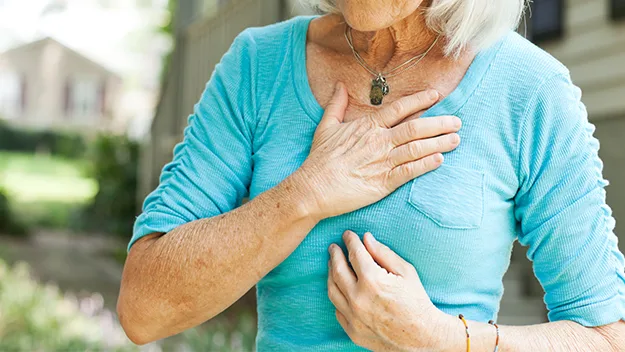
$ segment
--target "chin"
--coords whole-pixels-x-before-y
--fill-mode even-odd
[[[355,30],[363,32],[372,31],[377,31],[391,26],[407,17],[419,8],[421,1],[391,0],[337,0],[337,5],[349,26]]]

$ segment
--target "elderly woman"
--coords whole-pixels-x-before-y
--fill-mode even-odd
[[[584,106],[565,66],[514,32],[524,8],[524,0],[387,0],[310,1],[329,14],[299,18],[241,33],[217,66],[191,117],[182,143],[175,148],[173,161],[164,168],[159,187],[147,198],[130,243],[118,307],[119,317],[130,338],[139,345],[181,332],[216,316],[256,284],[258,303],[258,351],[470,351],[625,351],[625,261],[618,249],[610,210],[606,205],[601,161]],[[545,290],[550,323],[532,326],[498,326],[495,321],[503,291],[502,278],[508,267],[513,242],[518,239],[528,250],[536,275]]]

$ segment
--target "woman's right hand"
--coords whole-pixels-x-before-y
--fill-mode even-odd
[[[422,119],[418,118],[400,124],[405,118],[430,108],[438,99],[438,94],[435,90],[424,91],[399,99],[388,106],[361,118],[347,123],[343,122],[348,102],[347,92],[343,84],[338,83],[334,94],[316,131],[309,156],[300,168],[296,172],[300,179],[307,183],[308,194],[305,206],[308,213],[315,218],[321,219],[339,215],[365,207],[382,199],[404,184],[415,178],[439,167],[443,161],[442,153],[454,150],[460,144],[460,138],[456,133],[461,127],[460,119],[453,116],[441,116]]]

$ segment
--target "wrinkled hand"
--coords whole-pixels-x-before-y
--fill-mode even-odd
[[[329,247],[330,254],[328,284],[328,295],[335,307],[337,320],[355,344],[373,351],[428,351],[435,350],[441,329],[447,316],[433,305],[424,288],[414,267],[386,246],[376,241],[370,233],[365,234],[363,243],[355,233],[348,231],[342,236],[349,252],[349,260],[354,270],[349,267],[348,262],[341,248],[335,244]]]
[[[350,122],[343,122],[348,102],[347,92],[344,86],[339,83],[335,93],[316,131],[309,156],[297,172],[309,192],[305,201],[309,214],[320,219],[343,214],[366,206],[382,199],[399,187],[418,176],[435,169],[444,161],[441,153],[452,151],[460,144],[460,137],[455,133],[460,129],[461,123],[459,118],[451,116],[443,116],[400,122],[413,115],[421,113],[434,104],[439,98],[437,91],[424,91],[399,99],[386,107]]]

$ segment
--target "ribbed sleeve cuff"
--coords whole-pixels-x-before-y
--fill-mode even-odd
[[[625,273],[617,273],[617,283],[616,292],[613,296],[606,300],[568,309],[558,310],[549,312],[549,321],[559,321],[566,320],[573,321],[585,327],[595,327],[607,325],[617,322],[621,320],[625,320]]]
[[[129,252],[133,244],[144,236],[154,233],[167,233],[179,226],[184,225],[187,221],[178,217],[173,215],[155,211],[147,211],[138,216],[134,224],[133,235],[128,245],[127,250]]]

